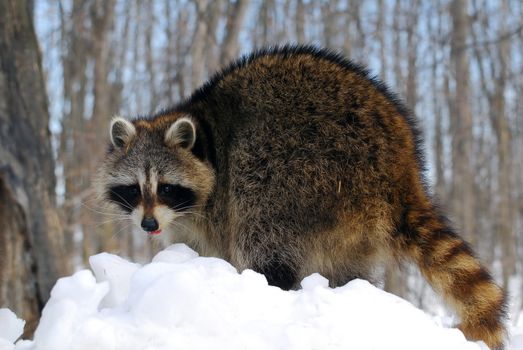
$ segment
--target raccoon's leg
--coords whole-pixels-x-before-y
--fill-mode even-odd
[[[240,255],[246,258],[233,259],[232,263],[241,270],[247,268],[263,274],[266,278],[269,285],[278,287],[284,290],[289,290],[297,286],[298,276],[296,265],[291,261],[283,257],[277,253],[265,253],[263,248],[255,252],[251,250],[247,251],[236,251],[236,256]],[[237,260],[243,260],[243,263],[238,263]]]
[[[402,222],[399,228],[400,248],[418,264],[423,274],[430,284],[454,307],[461,318],[460,328],[468,339],[475,340],[483,340],[490,348],[498,350],[503,349],[503,344],[505,333],[505,296],[503,290],[495,284],[490,274],[475,257],[469,245],[455,234],[446,222],[445,218],[438,214],[433,205],[429,203],[424,207],[419,207],[410,206],[405,209]]]
[[[269,227],[259,224],[256,221],[240,220],[244,221],[236,226],[237,230],[233,235],[235,238],[231,240],[230,253],[232,263],[241,270],[248,268],[265,275],[269,284],[287,290],[297,287],[298,277],[299,256],[296,242],[287,236],[280,230],[273,230]]]
[[[253,267],[254,270],[261,273],[265,275],[269,284],[270,285],[279,287],[284,290],[289,290],[295,286],[297,282],[297,275],[296,270],[292,263],[287,262],[283,260],[276,256],[267,257],[267,261],[260,263]]]

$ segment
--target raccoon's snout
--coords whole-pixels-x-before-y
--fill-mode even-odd
[[[154,217],[147,217],[143,219],[141,223],[141,226],[145,231],[150,232],[157,231],[159,227],[159,225],[157,221]]]

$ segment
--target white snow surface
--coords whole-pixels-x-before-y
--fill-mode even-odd
[[[33,340],[23,340],[13,343],[22,333],[24,322],[7,309],[0,309],[0,349],[16,350],[145,349],[235,350],[314,349],[402,350],[437,349],[471,350],[488,349],[483,343],[468,342],[459,330],[442,327],[427,315],[406,301],[383,291],[362,280],[355,280],[340,288],[329,288],[327,280],[318,274],[311,275],[301,282],[302,290],[286,291],[268,285],[264,276],[251,270],[238,273],[232,265],[220,259],[202,257],[183,244],[176,244],[159,253],[150,263],[143,266],[129,262],[114,255],[103,253],[91,257],[90,262],[93,271],[82,270],[69,277],[58,280],[45,307]],[[514,335],[509,349],[523,349],[523,334]]]
[[[25,321],[18,319],[14,313],[7,309],[0,309],[0,349],[14,349],[14,342],[19,338],[23,331],[25,325]]]

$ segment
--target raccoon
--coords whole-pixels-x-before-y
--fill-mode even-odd
[[[342,285],[355,278],[372,279],[377,266],[406,259],[417,264],[427,281],[454,307],[461,319],[460,328],[469,340],[484,340],[493,349],[503,349],[505,310],[505,294],[477,259],[468,244],[455,233],[429,195],[423,176],[424,170],[420,135],[413,118],[396,96],[362,67],[330,51],[309,46],[285,46],[261,50],[239,59],[217,74],[185,101],[156,115],[128,120],[117,116],[110,124],[110,148],[98,176],[97,190],[105,202],[128,213],[136,224],[152,235],[170,231],[175,232],[175,239],[186,242],[201,253],[225,258],[240,270],[249,268],[264,274],[270,284],[286,290],[297,287],[301,279],[316,271],[329,279],[331,286]]]

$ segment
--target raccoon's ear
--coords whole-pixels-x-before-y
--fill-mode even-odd
[[[113,145],[117,148],[121,148],[127,145],[133,138],[136,134],[136,128],[132,123],[125,119],[121,117],[114,117],[111,122],[110,127],[110,138]]]
[[[180,146],[181,147],[190,150],[194,146],[196,139],[196,127],[193,121],[188,117],[181,117],[174,122],[168,129],[165,134],[165,144],[170,147]]]

